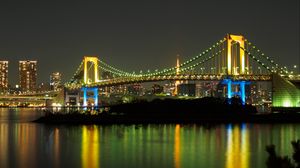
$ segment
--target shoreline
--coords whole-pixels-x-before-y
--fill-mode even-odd
[[[246,122],[253,123],[300,123],[300,113],[295,112],[291,113],[290,112],[280,113],[258,113],[255,107],[249,104],[243,105],[239,99],[235,98],[229,99],[224,99],[207,97],[203,98],[190,100],[172,99],[163,99],[165,100],[156,99],[150,102],[144,101],[110,106],[108,111],[100,112],[99,110],[79,112],[79,111],[64,114],[47,112],[45,116],[33,121],[38,123],[55,124],[147,124],[154,123],[158,124],[173,123],[242,123]]]
[[[142,117],[140,116],[135,117],[131,116],[111,115],[101,115],[79,114],[52,114],[47,116],[41,117],[33,122],[39,123],[50,124],[100,124],[98,125],[105,124],[168,124],[183,123],[181,124],[190,123],[210,123],[215,124],[230,123],[300,123],[300,114],[288,114],[273,113],[269,114],[245,115],[236,116],[230,115],[212,115],[208,116],[208,115],[184,117],[180,116],[146,116]]]

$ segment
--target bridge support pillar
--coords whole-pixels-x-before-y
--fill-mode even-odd
[[[92,96],[94,100],[94,106],[97,107],[98,105],[98,88],[92,88],[84,87],[81,89],[83,92],[83,107],[87,107],[88,105],[88,98],[91,98],[88,96],[88,92],[92,91],[93,92],[93,96]]]
[[[228,99],[232,98],[232,88],[231,90],[232,81],[227,79],[226,81],[227,85],[227,98],[230,98]]]
[[[241,81],[239,82],[240,88],[240,97],[242,101],[243,105],[245,105],[246,99],[245,90],[245,86],[246,82],[245,81]]]
[[[221,82],[226,85],[227,85],[227,98],[230,99],[234,96],[236,95],[240,97],[241,100],[243,105],[245,105],[246,101],[246,93],[245,86],[246,84],[250,84],[250,82],[244,81],[232,81],[232,79],[225,79]],[[232,89],[232,85],[240,86],[239,87],[239,91],[237,92],[233,92]],[[229,103],[231,103],[230,101]]]
[[[82,88],[83,94],[83,106],[86,107],[87,105],[87,88]]]
[[[245,74],[245,60],[246,62],[245,55],[245,51],[242,49],[245,48],[245,41],[244,37],[240,35],[236,35],[228,34],[226,38],[227,40],[227,73],[228,75],[232,75]],[[238,57],[233,55],[232,52],[232,48],[233,42],[235,42],[239,43],[240,48],[239,51],[239,58]],[[237,71],[237,67],[239,67],[239,72]],[[239,59],[239,63],[238,62]]]
[[[94,104],[97,108],[98,104],[98,88],[94,88],[93,90],[94,94]]]

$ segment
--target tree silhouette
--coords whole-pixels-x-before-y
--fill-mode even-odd
[[[300,140],[296,140],[298,141],[293,141],[291,142],[294,150],[293,156],[292,156],[297,165],[296,168],[300,168]]]
[[[276,153],[275,149],[275,145],[270,145],[266,146],[266,151],[268,152],[269,156],[266,162],[267,167],[270,168],[300,168],[300,140],[296,140],[298,141],[292,141],[291,143],[293,147],[294,152],[293,155],[293,159],[295,163],[295,165],[288,156],[278,156]]]

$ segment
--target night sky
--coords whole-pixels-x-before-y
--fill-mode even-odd
[[[237,34],[241,33],[263,51],[266,55],[270,56],[282,65],[300,65],[299,46],[299,0],[251,0],[221,1],[211,0],[204,2],[199,0],[189,1],[176,0],[164,1],[144,1],[140,0],[130,1],[112,1],[71,1],[67,2],[55,1],[11,1],[1,2],[0,9],[0,60],[9,60],[9,83],[15,85],[18,81],[18,60],[38,60],[38,82],[48,81],[50,73],[56,71],[62,72],[64,81],[70,79],[81,61],[84,55],[95,55],[112,65],[128,71],[135,71],[175,66],[177,53],[181,55],[181,59],[185,60],[198,54],[229,33]]]

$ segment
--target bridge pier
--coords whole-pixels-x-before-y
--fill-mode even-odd
[[[230,99],[234,96],[237,95],[241,98],[243,106],[244,104],[245,106],[246,100],[246,95],[245,86],[246,84],[250,84],[250,82],[244,81],[232,81],[232,79],[225,79],[221,82],[226,85],[227,85],[227,98]],[[232,89],[232,85],[238,85],[239,87],[239,91],[237,92],[233,92]]]
[[[240,90],[240,96],[242,100],[243,105],[245,105],[246,101],[245,86],[246,82],[245,81],[241,81],[239,82]]]
[[[224,80],[227,84],[227,98],[230,98],[228,99],[232,98],[232,88],[231,90],[232,81],[230,79],[226,79]]]
[[[98,104],[98,88],[92,88],[84,87],[81,89],[83,92],[83,107],[87,107],[88,105],[88,98],[90,98],[90,96],[88,96],[88,92],[92,91],[93,92],[93,96],[91,96],[94,100],[94,106],[96,106],[97,108]]]

